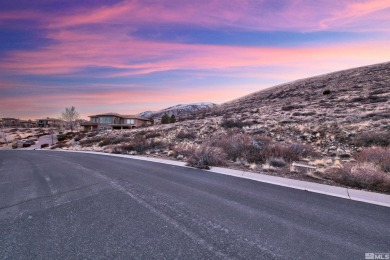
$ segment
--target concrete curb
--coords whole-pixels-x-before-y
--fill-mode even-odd
[[[390,195],[347,188],[333,186],[285,178],[256,173],[241,171],[219,167],[212,167],[211,172],[262,182],[285,187],[317,193],[341,198],[383,206],[390,207]],[[87,151],[59,150],[50,150],[40,149],[45,151],[68,152],[78,153],[97,154],[132,159],[147,161],[183,167],[188,167],[185,162],[139,156],[131,155],[112,154],[108,153]]]

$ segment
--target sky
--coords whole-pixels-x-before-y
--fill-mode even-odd
[[[222,103],[271,86],[298,79],[348,68],[390,61],[390,0],[228,0],[83,0],[0,0],[0,117],[13,117],[25,119],[34,119],[48,116],[57,118],[66,107],[75,106],[83,118],[96,113],[112,112],[134,114],[144,111],[162,109],[173,105],[200,102]]]

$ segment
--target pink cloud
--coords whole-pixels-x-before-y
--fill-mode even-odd
[[[55,74],[73,74],[79,72],[88,67],[109,67],[122,70],[103,74],[103,76],[129,76],[162,71],[183,69],[188,70],[224,70],[234,68],[256,67],[263,66],[310,66],[310,63],[318,62],[317,66],[327,67],[339,64],[357,64],[361,65],[385,61],[390,58],[389,47],[389,41],[381,41],[361,42],[353,44],[342,44],[322,46],[285,48],[279,47],[255,47],[223,46],[191,44],[152,42],[134,39],[129,36],[118,36],[109,32],[104,34],[85,34],[81,36],[75,32],[68,31],[55,34],[51,34],[56,43],[40,50],[20,51],[11,52],[0,64],[2,70],[18,74],[36,74],[40,75]],[[154,62],[146,61],[153,58]]]
[[[91,9],[82,9],[73,14],[53,18],[49,24],[49,28],[60,28],[91,24],[127,24],[131,27],[149,23],[158,24],[171,23],[183,25],[183,24],[217,28],[238,28],[248,30],[286,30],[313,31],[336,28],[340,28],[340,24],[355,30],[357,25],[362,22],[360,18],[389,8],[390,4],[386,1],[380,0],[367,0],[363,1],[343,0],[332,2],[325,0],[315,1],[307,0],[275,1],[229,0],[231,1],[217,0],[212,1],[200,0],[195,3],[186,1],[179,1],[175,0],[146,2],[137,0],[125,0],[119,4]],[[388,17],[381,17],[381,21],[386,21]],[[372,30],[376,28],[368,28]]]
[[[389,20],[388,18],[390,14],[390,2],[381,0],[373,0],[369,1],[365,1],[353,2],[345,1],[344,8],[338,9],[333,11],[330,16],[320,22],[321,27],[324,29],[329,29],[333,28],[338,29],[350,29],[353,31],[389,31]],[[375,25],[370,23],[375,20]]]

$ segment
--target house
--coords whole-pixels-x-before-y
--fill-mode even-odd
[[[15,118],[2,118],[2,125],[5,127],[19,127],[20,125],[20,120]]]
[[[37,119],[36,122],[37,127],[45,127],[49,128],[50,127],[57,128],[61,128],[65,127],[67,123],[64,121],[60,119],[52,118],[46,117],[48,118],[41,119]]]
[[[133,115],[123,115],[116,113],[106,113],[104,114],[99,114],[90,116],[90,121],[82,123],[83,128],[84,126],[84,131],[102,130],[107,129],[129,129],[148,126],[152,125],[152,121],[148,119],[141,117]]]
[[[32,128],[36,127],[36,121],[28,120],[20,120],[19,123],[20,127],[28,128]]]

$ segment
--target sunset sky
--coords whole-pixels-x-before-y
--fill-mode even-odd
[[[85,119],[88,114],[107,112],[132,114],[148,110],[156,110],[181,103],[206,102],[221,103],[281,83],[301,78],[358,66],[390,61],[390,0],[214,0],[168,0],[164,1],[152,0],[84,0],[12,0],[0,2],[0,117],[35,118],[50,116],[57,118],[65,107],[74,105]]]

